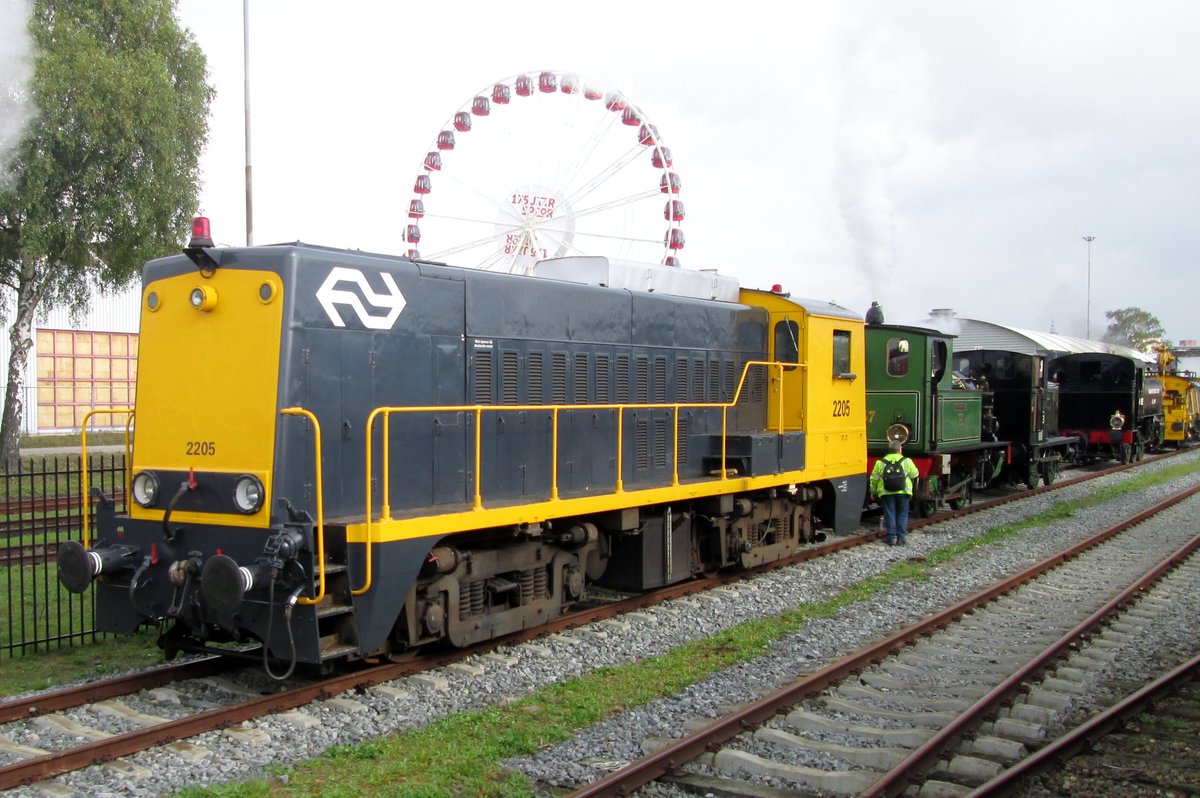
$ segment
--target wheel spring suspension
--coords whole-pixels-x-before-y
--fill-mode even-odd
[[[545,569],[539,567],[520,572],[521,605],[527,605],[547,596],[547,578]]]
[[[484,614],[485,604],[485,585],[483,580],[477,580],[472,582],[460,584],[459,611],[460,619],[465,619],[471,616]]]

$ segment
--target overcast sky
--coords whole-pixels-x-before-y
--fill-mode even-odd
[[[465,0],[449,3],[249,0],[254,243],[289,241],[398,253],[414,178],[435,134],[481,89],[517,73],[556,70],[579,73],[606,90],[620,90],[657,125],[683,181],[686,268],[717,268],[754,288],[779,283],[796,295],[836,301],[859,313],[878,298],[890,321],[919,321],[933,308],[951,307],[964,316],[1082,337],[1086,328],[1088,256],[1083,236],[1091,234],[1091,335],[1101,337],[1105,310],[1134,305],[1157,314],[1171,339],[1200,338],[1195,308],[1200,292],[1200,2],[1173,0],[1137,4],[1090,0],[1022,2],[734,2],[495,3]],[[245,243],[242,3],[235,0],[179,0],[178,14],[206,53],[216,96],[201,201],[219,243]],[[548,145],[571,132],[539,119],[537,135]]]

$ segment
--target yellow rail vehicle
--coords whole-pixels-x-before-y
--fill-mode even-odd
[[[1158,348],[1158,374],[1163,387],[1164,443],[1178,449],[1186,444],[1200,439],[1200,378],[1194,372],[1179,370],[1177,359],[1166,346]]]
[[[213,643],[258,641],[268,669],[395,654],[440,640],[462,646],[543,622],[587,597],[591,585],[640,590],[787,556],[805,543],[856,527],[866,487],[863,323],[841,307],[746,289],[713,274],[584,258],[546,262],[537,278],[495,274],[393,257],[302,245],[217,249],[200,235],[182,255],[153,261],[145,269],[130,508],[121,513],[102,497],[95,505],[95,535],[60,550],[60,579],[73,591],[96,586],[99,628],[115,631],[168,622],[161,642],[168,652],[208,648]]]

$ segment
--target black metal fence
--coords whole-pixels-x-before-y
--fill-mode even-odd
[[[94,605],[92,589],[79,596],[63,589],[57,579],[56,557],[59,544],[81,538],[84,513],[80,454],[50,457],[22,458],[15,471],[0,471],[0,656],[15,656],[94,641],[98,635],[93,626]],[[88,455],[88,483],[116,500],[118,508],[123,506],[125,489],[124,454]]]

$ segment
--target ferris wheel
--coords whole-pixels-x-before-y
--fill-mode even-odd
[[[404,237],[410,256],[488,270],[529,273],[537,260],[574,255],[594,255],[677,266],[684,243],[681,180],[674,168],[671,152],[648,115],[620,92],[602,90],[574,73],[543,71],[515,75],[485,87],[450,117],[429,146],[413,185]]]

